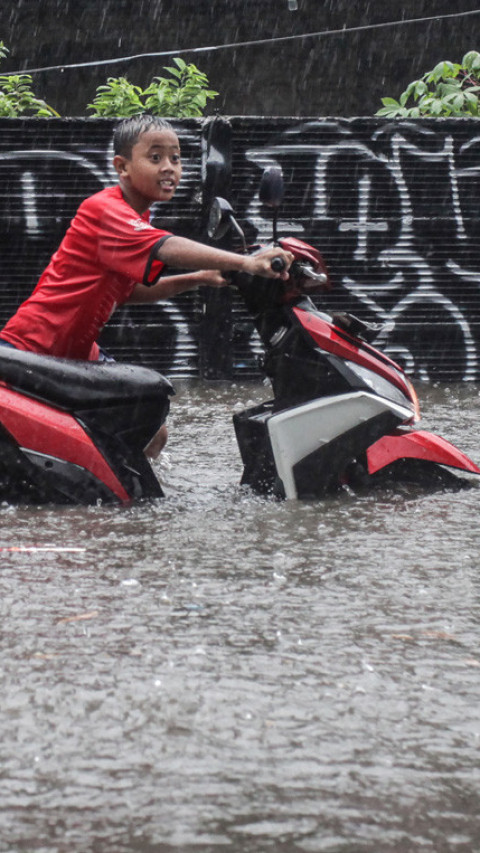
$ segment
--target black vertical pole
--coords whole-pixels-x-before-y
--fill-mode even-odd
[[[230,288],[206,288],[200,346],[200,376],[212,380],[229,379],[233,374],[232,294]],[[228,199],[231,191],[231,155],[232,129],[229,121],[221,117],[214,117],[206,121],[203,131],[202,146],[202,182],[204,239],[208,240],[206,225],[211,204],[214,196],[221,196]],[[231,239],[229,235],[221,243],[214,244],[225,249],[231,249]]]

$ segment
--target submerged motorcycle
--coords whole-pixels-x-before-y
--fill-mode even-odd
[[[242,481],[261,493],[270,493],[283,498],[317,498],[343,486],[360,487],[397,480],[436,485],[449,485],[458,482],[448,469],[480,475],[480,468],[452,444],[429,432],[414,427],[421,417],[416,392],[401,367],[370,344],[381,331],[381,326],[366,323],[349,313],[330,315],[318,310],[310,296],[330,288],[328,273],[321,255],[316,249],[296,238],[277,238],[277,214],[283,195],[283,178],[279,167],[272,167],[265,172],[260,185],[260,201],[273,209],[273,243],[295,255],[287,281],[232,274],[231,280],[240,293],[254,322],[265,352],[262,367],[272,386],[274,398],[234,415],[234,427],[244,467]],[[248,251],[243,232],[235,218],[233,210],[225,199],[217,198],[212,205],[208,231],[211,239],[220,239],[232,228],[242,237],[244,251]]]
[[[164,493],[143,451],[167,417],[173,388],[167,379],[151,369],[119,364],[100,365],[94,362],[74,361],[24,352],[1,346],[0,351],[0,501],[15,503],[95,504],[99,502],[127,504],[136,499],[161,497]]]

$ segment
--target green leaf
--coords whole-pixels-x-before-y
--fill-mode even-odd
[[[414,91],[415,95],[415,99],[417,100],[424,95],[429,91],[427,85],[423,79],[421,79],[415,83]]]
[[[181,79],[183,74],[183,72],[175,68],[171,67],[166,67],[165,70],[167,71],[172,75],[179,79]]]
[[[431,102],[430,107],[431,114],[434,116],[439,116],[443,113],[444,109],[443,103],[441,99],[434,98]]]
[[[186,64],[184,60],[180,57],[176,57],[172,60],[177,66],[180,70],[184,70],[186,68]]]
[[[461,89],[461,81],[452,81],[447,83],[439,83],[437,89],[437,93],[441,96],[446,96],[458,93]]]
[[[465,54],[462,60],[462,64],[465,70],[470,73],[475,72],[480,72],[480,53],[476,51],[472,50]]]
[[[377,111],[376,115],[390,118],[394,118],[405,114],[405,109],[398,104],[398,106],[389,105],[384,107]]]

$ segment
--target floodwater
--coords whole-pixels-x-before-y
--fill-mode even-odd
[[[480,483],[462,491],[429,493],[413,489],[357,495],[347,491],[319,503],[265,500],[238,486],[241,468],[230,418],[234,407],[266,396],[261,385],[184,385],[173,400],[168,451],[158,466],[167,496],[163,501],[131,508],[0,508],[1,707],[0,714],[0,852],[5,853],[357,853],[470,853],[480,849],[480,527]],[[423,386],[419,387],[427,428],[435,429],[480,461],[478,386]]]

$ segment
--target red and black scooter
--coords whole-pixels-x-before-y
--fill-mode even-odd
[[[318,310],[309,295],[330,288],[329,277],[320,252],[296,238],[277,239],[276,214],[283,195],[283,181],[280,169],[273,167],[265,171],[260,187],[260,200],[273,209],[274,243],[291,252],[295,258],[287,281],[271,280],[234,274],[231,281],[238,288],[253,319],[265,351],[263,368],[272,385],[273,399],[234,415],[234,426],[244,466],[242,482],[258,491],[288,498],[316,498],[343,485],[364,486],[388,479],[442,485],[454,482],[455,478],[448,469],[480,475],[480,469],[466,455],[444,439],[414,427],[420,417],[418,402],[414,389],[401,367],[369,343],[379,334],[381,326],[367,324],[350,314],[329,315]],[[213,202],[209,224],[209,236],[220,238],[232,227],[245,239],[228,202],[218,198]]]
[[[73,361],[23,352],[0,346],[0,501],[16,503],[94,504],[98,502],[127,504],[136,499],[162,497],[162,489],[142,450],[166,419],[173,389],[168,380],[153,370],[128,365]]]

